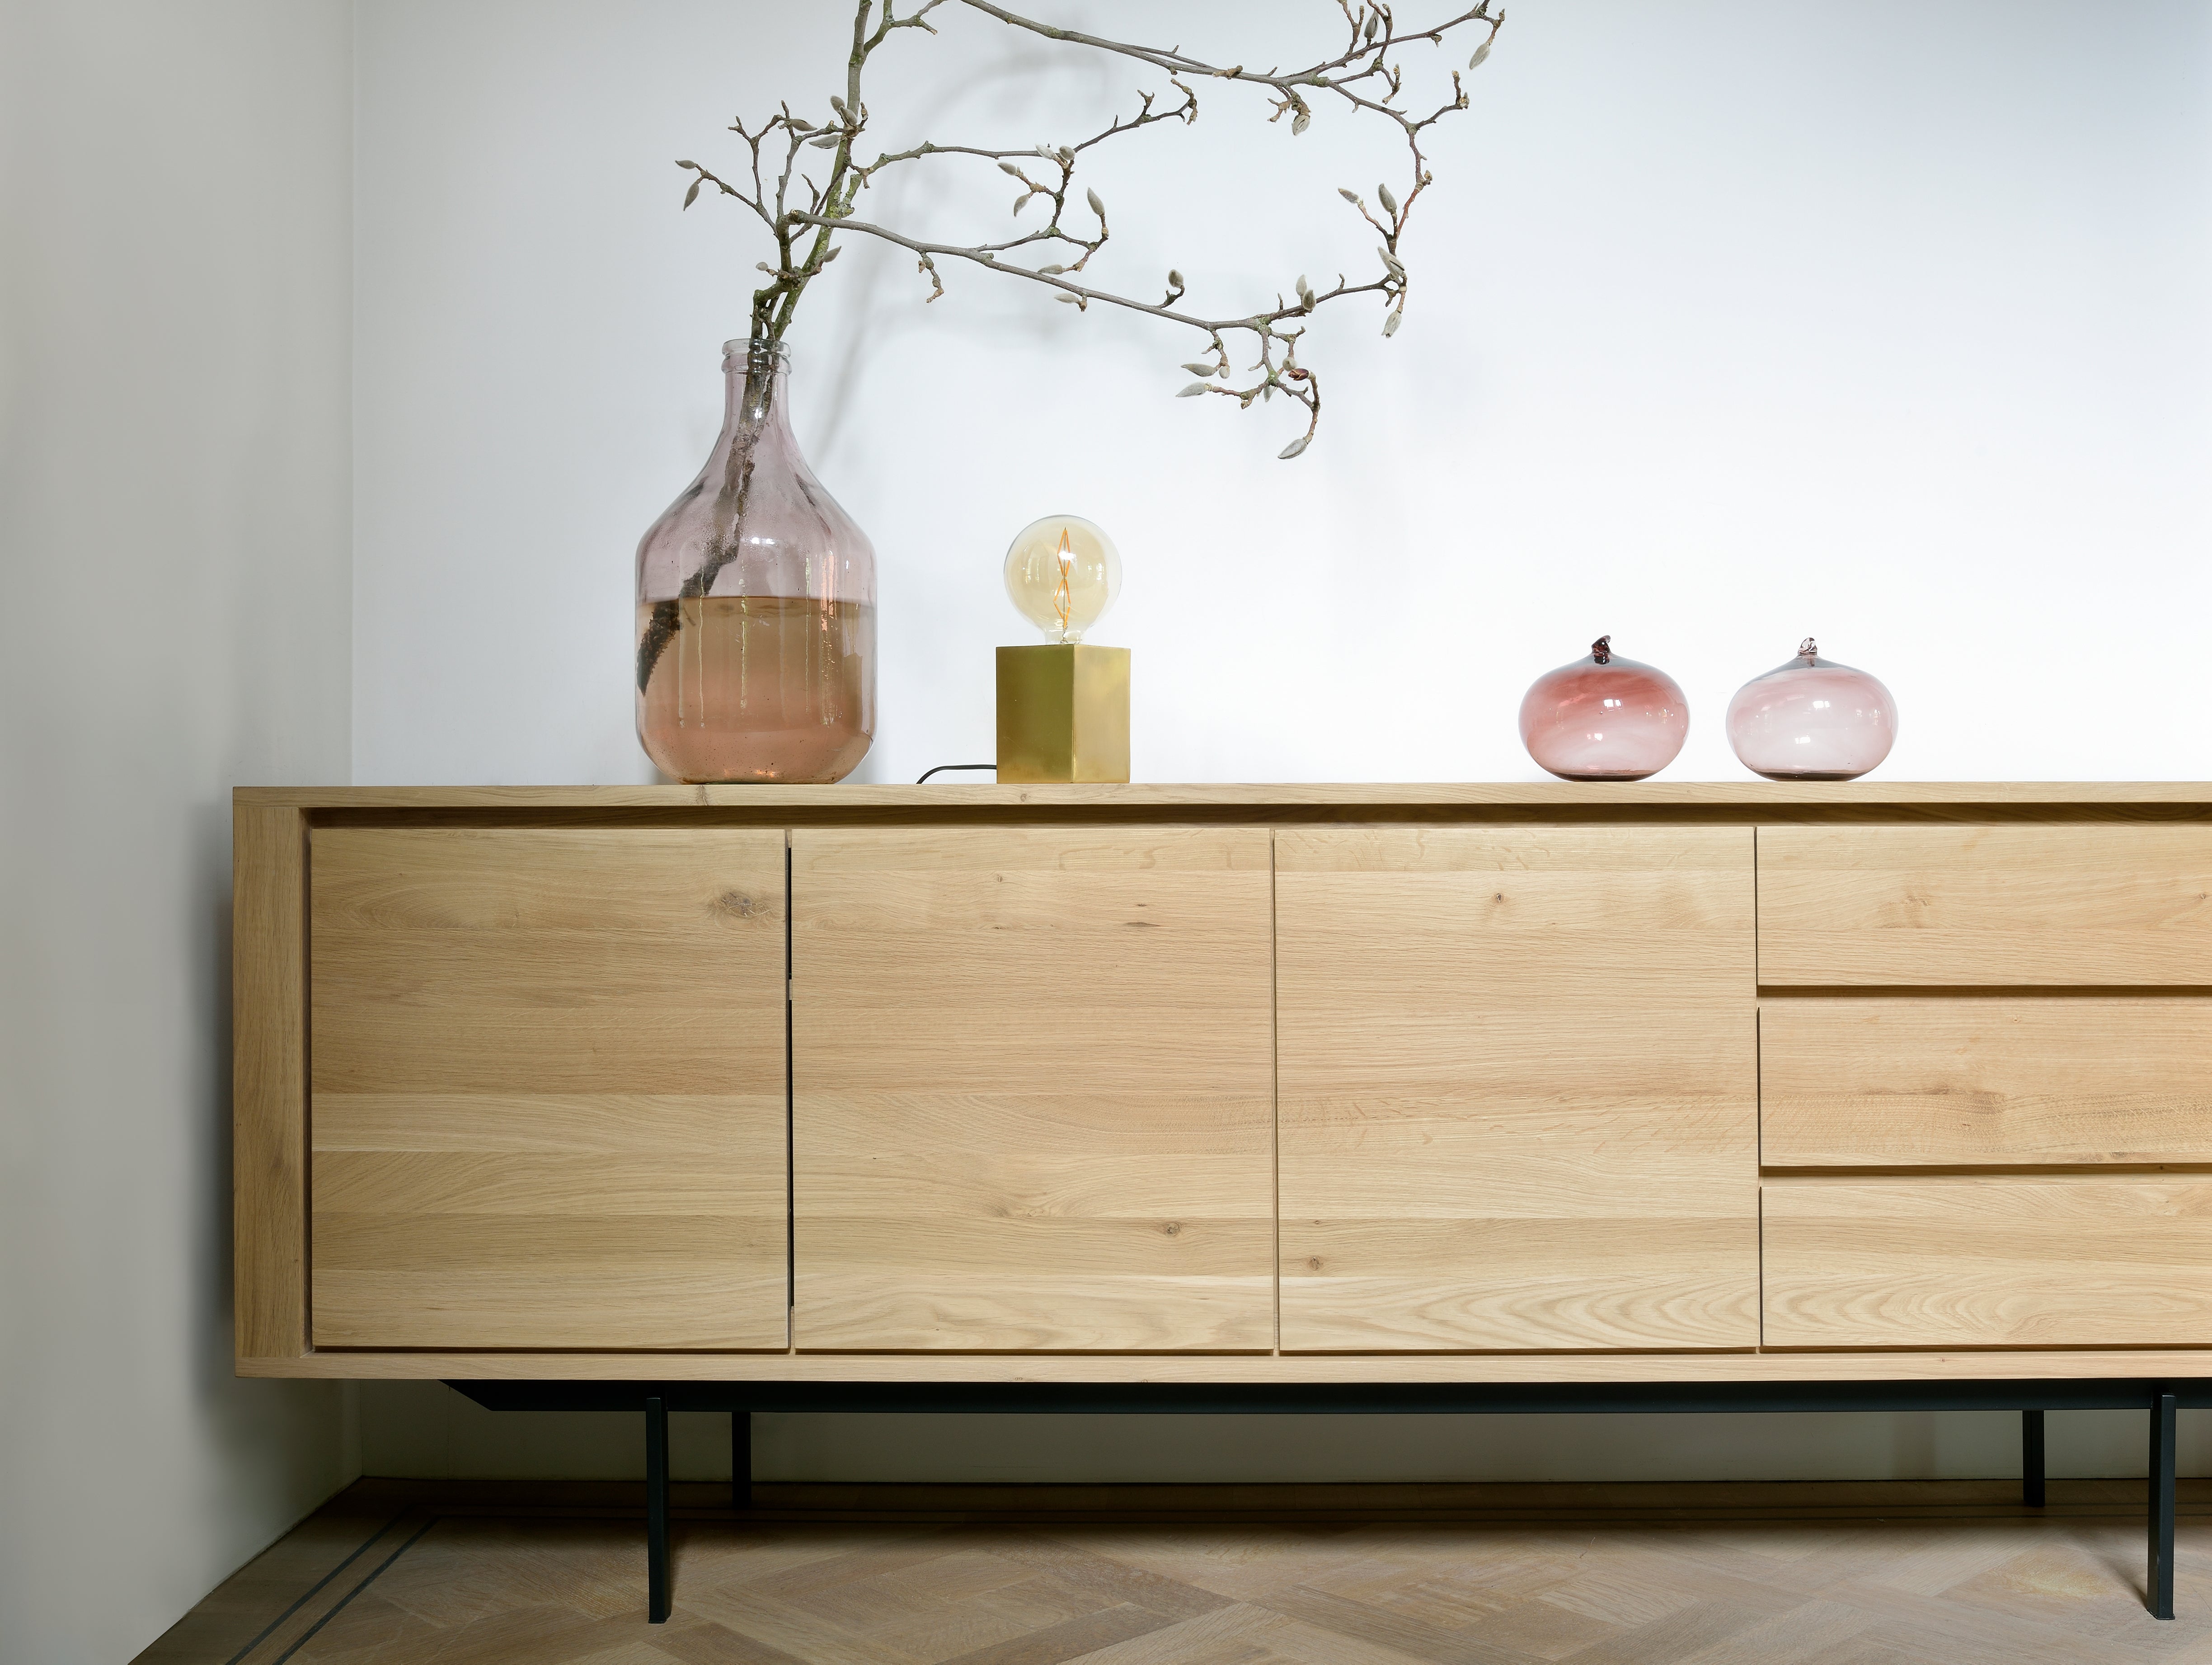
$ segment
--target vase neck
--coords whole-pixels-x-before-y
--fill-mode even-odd
[[[787,437],[787,391],[789,357],[779,343],[738,339],[724,343],[726,387],[725,434],[731,436],[744,428]]]

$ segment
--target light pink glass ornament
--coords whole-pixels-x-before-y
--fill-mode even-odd
[[[1686,702],[1678,684],[1662,671],[1613,654],[1608,635],[1594,642],[1590,656],[1547,672],[1529,687],[1520,709],[1520,732],[1534,761],[1555,775],[1577,781],[1633,781],[1655,774],[1674,760],[1685,743],[1690,722]]]
[[[1841,781],[1856,778],[1878,767],[1893,748],[1897,726],[1896,704],[1884,684],[1869,673],[1818,658],[1814,638],[1802,641],[1796,658],[1745,684],[1732,698],[1725,720],[1729,741],[1740,762],[1757,774],[1776,780]]]

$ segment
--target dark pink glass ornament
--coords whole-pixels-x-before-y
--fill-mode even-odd
[[[1519,731],[1534,761],[1555,775],[1576,781],[1633,781],[1655,774],[1674,760],[1686,742],[1689,722],[1687,702],[1675,681],[1656,668],[1613,654],[1608,635],[1594,642],[1590,656],[1547,672],[1530,686],[1521,706]]]
[[[1776,780],[1841,781],[1856,778],[1880,765],[1893,747],[1897,726],[1896,704],[1886,685],[1869,673],[1818,658],[1816,641],[1809,636],[1802,642],[1797,657],[1745,684],[1732,698],[1725,720],[1729,741],[1739,760],[1755,773]]]

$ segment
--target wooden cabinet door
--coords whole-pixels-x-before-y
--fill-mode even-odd
[[[1285,829],[1277,833],[1281,1347],[1292,1351],[1749,1348],[1759,1341],[1753,838],[1747,827],[1513,827]]]
[[[793,836],[795,1341],[804,1350],[1266,1351],[1273,1342],[1269,836],[1264,829],[956,826],[936,829],[797,830]]]
[[[780,830],[317,829],[311,844],[311,1218],[313,1339],[322,1347],[761,1349],[787,1346],[786,838]]]

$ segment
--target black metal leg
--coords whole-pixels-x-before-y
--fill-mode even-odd
[[[665,1623],[670,1616],[672,1595],[670,1573],[667,1418],[664,1400],[655,1395],[646,1400],[648,1580],[648,1619],[653,1624]]]
[[[2169,1393],[2154,1396],[2150,1412],[2149,1476],[2148,1606],[2154,1619],[2171,1620],[2173,1617],[2176,1484],[2176,1396]]]
[[[2039,1408],[2021,1412],[2022,1461],[2022,1502],[2025,1506],[2039,1508],[2045,1506],[2046,1499],[2046,1483],[2045,1411]]]
[[[750,1507],[750,1413],[739,1409],[732,1413],[732,1507],[739,1511]]]

